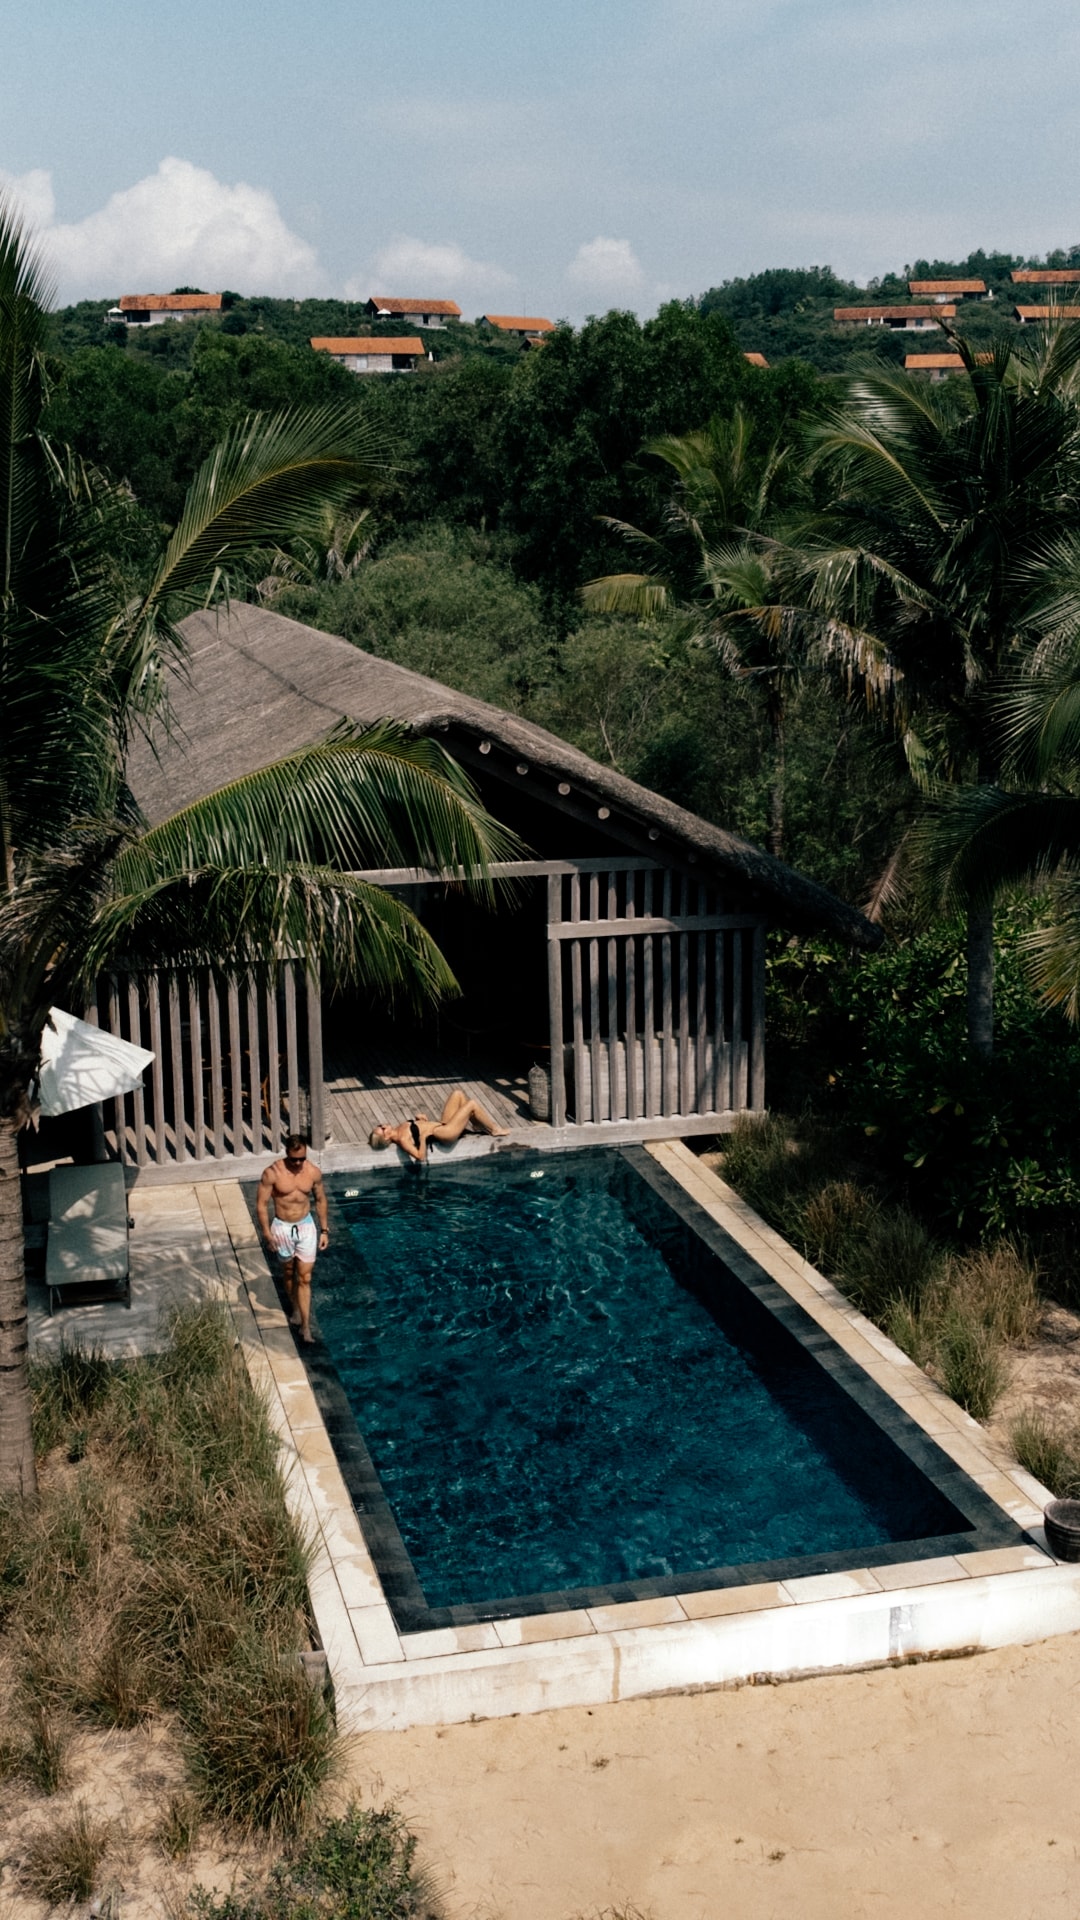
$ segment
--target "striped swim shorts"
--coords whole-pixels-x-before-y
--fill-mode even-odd
[[[278,1258],[285,1262],[295,1258],[305,1265],[311,1265],[315,1260],[318,1243],[318,1230],[313,1216],[309,1213],[297,1222],[287,1222],[275,1217],[271,1223],[271,1240]]]

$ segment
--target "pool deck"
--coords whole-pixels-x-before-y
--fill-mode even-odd
[[[327,1652],[340,1726],[348,1733],[452,1722],[824,1672],[1022,1644],[1080,1629],[1080,1566],[1056,1562],[1047,1549],[1040,1518],[1048,1492],[991,1442],[990,1437],[679,1141],[649,1145],[657,1162],[1028,1536],[1022,1545],[905,1563],[412,1633],[399,1632],[385,1597],[237,1180],[133,1187],[133,1310],[111,1303],[61,1311],[52,1319],[32,1305],[32,1342],[39,1353],[76,1334],[115,1353],[145,1351],[153,1344],[152,1313],[163,1298],[219,1288],[228,1302],[251,1377],[264,1396],[282,1445],[291,1510],[317,1546],[310,1590],[317,1635]]]

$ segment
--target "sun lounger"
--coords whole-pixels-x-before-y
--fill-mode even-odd
[[[46,1255],[46,1275],[50,1315],[65,1289],[101,1291],[110,1288],[124,1295],[129,1308],[131,1303],[128,1233],[130,1225],[123,1168],[118,1163],[89,1166],[59,1166],[49,1174],[49,1222]]]

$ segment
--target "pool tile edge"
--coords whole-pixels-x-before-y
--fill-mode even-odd
[[[279,1306],[237,1181],[198,1188],[198,1200],[246,1363],[281,1439],[290,1509],[317,1545],[309,1591],[318,1634],[329,1655],[340,1725],[348,1733],[481,1718],[862,1667],[1025,1642],[1080,1629],[1080,1568],[1059,1565],[1033,1545],[879,1569],[864,1576],[824,1576],[596,1608],[410,1634],[399,1633],[382,1592],[340,1471],[315,1435],[325,1427]],[[832,1334],[835,1321],[865,1341],[861,1317],[789,1247],[783,1259],[746,1204],[728,1205],[728,1190],[678,1142],[650,1144],[648,1150],[764,1269]],[[907,1362],[894,1366],[884,1336],[876,1337],[867,1369],[905,1409],[914,1401],[938,1424],[940,1391]],[[1023,1470],[985,1453],[980,1476],[1016,1491],[1013,1519],[1033,1513],[1042,1490]],[[951,1436],[965,1453],[982,1430],[948,1402],[952,1416],[934,1439],[949,1453]],[[684,1155],[697,1177],[682,1180]]]

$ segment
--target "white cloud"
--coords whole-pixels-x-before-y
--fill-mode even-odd
[[[611,300],[641,292],[646,277],[629,241],[599,236],[592,241],[581,245],[567,270],[566,277],[576,288]]]
[[[55,201],[50,173],[43,169],[32,170],[20,176],[13,175],[0,168],[0,191],[13,202],[26,220],[39,230],[51,223],[55,210]]]
[[[169,157],[137,184],[113,194],[103,207],[76,223],[57,223],[50,175],[41,169],[17,178],[0,175],[38,230],[43,252],[58,278],[61,300],[125,292],[169,291],[174,285],[193,283],[214,291],[227,287],[246,293],[311,293],[323,282],[314,248],[288,228],[270,192],[241,183],[229,186],[187,160]]]
[[[374,254],[369,275],[353,275],[345,286],[345,296],[350,299],[368,298],[373,291],[385,295],[447,297],[478,296],[514,285],[513,277],[495,264],[472,259],[457,243],[433,243],[400,234]]]

